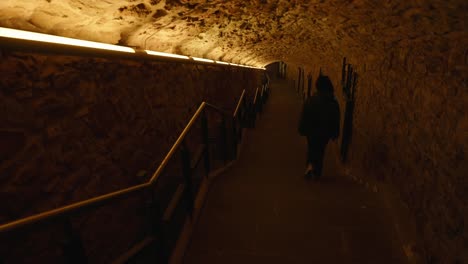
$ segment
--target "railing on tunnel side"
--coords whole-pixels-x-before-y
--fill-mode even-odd
[[[54,233],[50,238],[53,243],[42,245],[52,247],[53,254],[47,257],[47,262],[79,263],[100,262],[91,257],[87,245],[96,243],[89,239],[97,235],[83,232],[82,228],[91,215],[98,216],[104,226],[109,216],[115,213],[115,208],[108,207],[129,203],[129,200],[137,200],[140,207],[134,210],[139,213],[120,212],[127,220],[140,216],[134,222],[138,223],[138,235],[134,235],[136,242],[129,245],[124,254],[120,251],[110,253],[117,262],[124,262],[141,252],[151,252],[151,259],[158,262],[166,263],[176,243],[185,220],[193,216],[195,200],[203,182],[212,172],[225,166],[228,162],[237,158],[244,128],[254,126],[256,117],[268,95],[269,87],[265,83],[259,92],[258,87],[253,99],[249,100],[245,90],[241,94],[233,114],[203,101],[148,182],[82,201],[0,225],[0,243],[13,250],[0,252],[0,263],[17,262],[8,255],[14,256],[15,248],[22,250],[30,233],[37,234],[34,238],[42,240],[45,233]],[[110,246],[117,241],[104,236]],[[31,253],[31,257],[37,262],[42,262]],[[108,233],[112,235],[119,235],[115,230]],[[133,230],[126,225],[124,229]]]

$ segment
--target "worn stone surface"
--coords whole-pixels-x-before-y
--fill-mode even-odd
[[[259,82],[259,71],[236,67],[165,63],[148,61],[138,61],[7,52],[2,50],[0,61],[1,78],[0,85],[0,200],[7,201],[0,204],[0,222],[4,223],[11,220],[41,212],[147,181],[159,164],[202,101],[208,101],[232,112],[243,88],[247,90],[250,97]],[[87,237],[91,256],[104,247],[109,252],[122,252],[135,238],[136,230],[143,229],[131,208],[146,204],[148,200],[139,200],[125,201],[117,206],[86,214],[76,223]],[[96,225],[103,227],[102,232],[109,236],[121,228],[123,218],[125,218],[127,229],[120,232],[122,242],[106,245],[96,237]],[[96,263],[104,263],[109,261],[107,254],[99,254]],[[27,248],[41,249],[18,244],[18,249]],[[119,251],[111,250],[120,247]]]
[[[2,0],[0,4],[0,26],[10,27],[79,38],[261,66],[273,61],[282,60],[288,63],[289,77],[297,78],[297,66],[303,66],[317,76],[320,67],[331,76],[340,96],[341,61],[344,56],[355,66],[360,77],[358,86],[353,139],[347,169],[357,176],[394,185],[414,215],[424,241],[427,261],[433,263],[468,262],[464,249],[468,240],[466,227],[468,192],[465,174],[468,170],[466,162],[468,121],[466,116],[468,43],[467,24],[468,2],[463,0],[433,1],[402,0],[396,1],[350,0],[311,1],[289,0],[237,0],[233,1],[165,0],[138,1],[130,0],[103,1],[75,0],[28,1]],[[107,138],[109,131],[99,123],[115,115],[113,107],[99,114],[92,114],[81,121],[61,121],[60,115],[45,119],[35,118],[36,110],[45,114],[59,111],[79,116],[94,111],[88,104],[76,109],[73,97],[56,97],[62,90],[53,95],[42,92],[49,86],[33,82],[38,78],[47,78],[55,68],[49,67],[32,76],[8,68],[1,71],[22,80],[4,88],[0,111],[9,110],[4,125],[15,129],[2,129],[9,143],[0,153],[2,160],[7,153],[16,153],[19,161],[29,158],[26,152],[45,153],[41,140],[45,137],[55,140],[67,133],[81,133],[74,130],[66,132],[62,128],[72,124],[99,137]],[[92,103],[96,95],[85,86],[77,92]],[[35,111],[18,106],[18,100],[32,101]],[[67,85],[68,76],[54,78],[57,85]],[[34,137],[21,138],[25,131],[34,131]],[[22,64],[35,63],[37,59],[25,57]],[[11,177],[6,165],[1,179]],[[54,165],[37,161],[41,166],[59,168]],[[126,153],[126,145],[122,143],[119,153]],[[123,118],[132,118],[136,113],[125,113]],[[27,194],[33,198],[40,195],[32,191]],[[85,148],[86,144],[76,143],[76,148]],[[68,104],[59,104],[60,100],[66,100]]]

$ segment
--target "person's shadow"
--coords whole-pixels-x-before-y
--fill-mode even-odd
[[[353,116],[355,101],[356,88],[357,84],[358,74],[354,72],[352,66],[348,64],[347,71],[346,70],[346,62],[344,59],[342,79],[343,88],[343,92],[346,102],[344,117],[342,136],[341,149],[340,148],[341,159],[344,164],[346,162],[349,148],[352,139],[353,125]]]

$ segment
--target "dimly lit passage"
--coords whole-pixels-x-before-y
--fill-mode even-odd
[[[328,155],[320,182],[304,179],[306,145],[305,140],[298,135],[297,128],[301,105],[301,99],[296,93],[292,82],[281,80],[272,84],[271,96],[254,130],[245,139],[241,155],[234,168],[216,180],[209,193],[189,247],[184,259],[184,263],[407,263],[393,225],[383,202],[376,193],[336,173],[336,164],[339,160],[335,153]]]
[[[468,169],[466,154],[468,144],[467,91],[468,62],[467,1],[384,1],[200,0],[44,0],[30,1],[0,0],[0,263],[320,263],[467,263]],[[322,178],[305,177],[307,141],[297,131],[302,106],[317,94],[316,81],[321,75],[330,78],[339,108],[339,136],[326,145]]]

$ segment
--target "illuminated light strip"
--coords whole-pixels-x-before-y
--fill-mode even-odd
[[[166,57],[182,59],[189,59],[189,57],[187,56],[175,54],[168,53],[162,52],[153,51],[149,50],[145,50],[146,53],[150,55]]]
[[[70,46],[74,46],[92,48],[97,49],[117,51],[129,53],[135,53],[135,49],[128,47],[115,45],[104,43],[82,40],[45,34],[13,29],[0,27],[0,37],[33,41],[66,45]],[[149,50],[145,50],[145,53],[149,55],[182,59],[192,59],[196,61],[221,64],[226,65],[265,70],[267,68],[261,67],[255,67],[251,66],[212,60],[210,59],[200,58],[162,52],[153,51]]]
[[[191,57],[193,60],[203,62],[215,63],[215,61],[210,59],[201,58],[195,57]]]
[[[131,53],[135,53],[134,49],[128,47],[120,46],[109,44],[90,41],[76,39],[45,34],[26,31],[7,28],[0,27],[0,37],[4,37],[9,38],[35,41],[42,42],[60,44],[98,49],[109,50]]]

